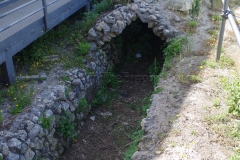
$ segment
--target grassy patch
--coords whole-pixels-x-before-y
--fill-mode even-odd
[[[140,123],[137,128],[136,126],[136,130],[135,128],[130,135],[131,140],[132,140],[131,144],[128,148],[123,154],[124,158],[124,160],[131,160],[131,158],[135,151],[137,151],[139,142],[140,142],[143,135],[143,131],[140,126]],[[142,108],[141,106],[142,117],[146,117],[147,113],[148,112],[146,112],[149,107],[150,107],[151,103],[150,98],[147,97],[142,100]]]
[[[46,129],[50,129],[50,126],[52,122],[55,117],[53,116],[51,116],[47,118],[46,115],[45,113],[43,117],[39,117],[39,121],[41,122],[41,126]]]
[[[66,111],[64,115],[60,117],[60,119],[58,123],[57,132],[59,135],[66,139],[68,139],[73,140],[75,136],[74,126],[71,120],[70,114],[69,111]]]
[[[25,107],[31,103],[31,99],[34,94],[35,94],[33,88],[34,87],[29,87],[27,83],[25,82],[20,81],[16,81],[15,83],[10,86],[5,90],[0,91],[0,104],[4,102],[7,98],[9,100],[11,104],[7,107],[10,108],[11,108],[11,113],[14,114],[20,113]]]
[[[76,110],[77,113],[80,113],[81,112],[88,107],[88,104],[85,98],[81,98],[78,103],[78,108]]]
[[[92,106],[96,107],[100,105],[105,104],[108,106],[108,105],[110,101],[113,97],[115,94],[115,89],[116,89],[120,86],[120,82],[117,77],[112,71],[113,70],[109,70],[109,71],[104,73],[102,80],[102,83],[95,96],[95,97],[92,102]]]

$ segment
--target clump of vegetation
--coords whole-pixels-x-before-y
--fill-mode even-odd
[[[73,123],[72,123],[69,111],[66,111],[64,115],[60,117],[60,119],[58,123],[57,131],[59,135],[66,139],[68,139],[73,140],[75,136],[74,127]]]
[[[189,21],[188,24],[189,32],[191,33],[195,32],[195,31],[197,27],[197,21]]]
[[[157,63],[156,59],[155,57],[154,63],[149,67],[150,81],[154,83],[155,86],[157,84],[159,80],[159,75],[162,69],[162,65],[158,62]]]
[[[31,99],[34,94],[34,92],[33,87],[28,87],[28,84],[25,82],[20,81],[16,81],[15,83],[10,86],[5,90],[1,90],[0,93],[0,104],[4,102],[7,98],[11,103],[12,104],[7,107],[10,108],[11,108],[11,113],[14,114],[20,113],[25,107],[31,103]],[[8,84],[7,85],[8,87]]]
[[[78,42],[78,46],[75,48],[79,51],[76,53],[80,56],[83,56],[88,54],[88,50],[90,49],[90,45],[91,44],[87,43]]]
[[[92,102],[92,106],[96,107],[102,104],[108,104],[108,103],[112,98],[114,96],[115,90],[116,89],[120,86],[120,82],[117,77],[112,71],[113,70],[109,70],[109,71],[104,73],[102,80],[102,83],[100,87],[95,96],[95,97]]]
[[[127,150],[123,153],[124,157],[124,160],[129,160],[133,159],[131,158],[135,151],[137,151],[138,147],[138,145],[143,135],[143,130],[139,127],[135,133],[134,131],[132,135],[131,136],[131,140],[133,141],[128,149],[129,150]]]
[[[134,130],[133,131],[133,132],[130,137],[132,141],[132,142],[128,149],[123,153],[124,159],[125,160],[131,160],[131,158],[135,151],[137,151],[139,142],[140,142],[143,135],[143,131],[141,127],[140,128],[140,123],[139,121],[138,127]],[[147,97],[142,100],[142,105],[141,109],[142,117],[146,117],[147,113],[147,109],[151,106],[151,102],[149,97]]]
[[[76,110],[77,113],[81,112],[88,107],[88,104],[85,98],[81,98],[78,103],[78,108]]]
[[[51,116],[47,118],[46,115],[45,113],[43,117],[39,117],[39,121],[41,122],[41,126],[46,129],[50,129],[50,128],[52,121],[55,117],[54,115]]]
[[[192,8],[192,15],[194,16],[198,16],[200,11],[202,0],[194,0],[194,2]]]
[[[233,82],[232,81],[231,85],[229,85],[230,94],[229,101],[229,113],[231,113],[235,116],[240,117],[240,83],[239,78],[235,78]]]
[[[182,51],[182,48],[183,44],[187,42],[187,40],[184,36],[183,38],[175,38],[171,39],[168,45],[164,50],[163,53],[164,51],[164,56],[165,60],[164,63],[166,67],[166,69],[169,69],[170,67],[170,62],[172,59],[174,57]]]

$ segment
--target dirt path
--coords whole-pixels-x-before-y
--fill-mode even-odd
[[[113,98],[108,104],[104,104],[95,108],[93,108],[89,116],[86,120],[83,128],[78,138],[75,142],[70,148],[65,151],[65,153],[61,159],[66,160],[119,160],[123,159],[123,153],[129,146],[132,142],[131,135],[133,134],[137,127],[140,128],[139,122],[142,118],[142,112],[141,108],[145,102],[144,103],[144,98],[149,97],[153,90],[153,85],[145,76],[145,81],[135,77],[126,77],[126,72],[130,75],[148,75],[147,68],[144,68],[149,66],[144,63],[138,62],[133,62],[129,63],[126,63],[119,72],[118,75],[122,77],[122,82],[119,88],[114,94]],[[139,71],[139,67],[142,67],[143,69]]]

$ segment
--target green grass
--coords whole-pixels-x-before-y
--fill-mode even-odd
[[[39,117],[39,121],[41,122],[41,126],[46,129],[50,129],[50,126],[52,122],[55,117],[54,115],[47,118],[45,113],[43,117]]]
[[[75,136],[74,126],[71,120],[70,113],[69,111],[66,111],[63,116],[61,116],[59,121],[58,124],[57,129],[57,133],[65,139],[70,138],[68,139],[73,140]]]
[[[76,110],[77,113],[80,113],[81,112],[88,107],[88,104],[85,98],[81,98],[78,103],[78,108]]]
[[[153,94],[159,93],[163,91],[163,88],[161,87],[157,88],[156,88],[153,93],[155,93]]]
[[[32,71],[32,73],[36,73],[41,69],[45,70],[47,68],[51,69],[55,62],[51,62],[45,61],[44,57],[50,55],[59,55],[61,63],[64,63],[64,66],[68,69],[74,67],[83,67],[83,56],[88,55],[88,49],[90,48],[90,44],[86,42],[86,37],[89,30],[96,22],[97,17],[103,12],[111,9],[112,5],[112,0],[104,0],[97,4],[96,11],[92,11],[83,13],[80,12],[71,18],[75,18],[75,24],[69,22],[71,21],[66,20],[56,27],[45,34],[23,50],[15,56],[14,55],[14,60],[16,64],[17,68],[23,66],[23,65],[28,66],[29,70],[28,72]],[[71,48],[76,48],[75,54],[70,54],[72,53]],[[71,51],[66,53],[60,51],[68,49]],[[74,65],[70,65],[72,61]],[[76,57],[80,56],[80,58]]]
[[[132,133],[131,138],[132,142],[129,148],[123,153],[124,157],[124,160],[131,160],[131,158],[135,151],[137,151],[138,147],[137,147],[143,135],[143,130],[141,130],[140,126],[138,129],[140,130],[133,132],[133,135]]]
[[[137,151],[139,142],[140,142],[143,135],[143,131],[140,125],[140,123],[139,121],[138,127],[135,128],[130,135],[131,140],[132,140],[131,144],[125,152],[123,152],[124,160],[131,160],[131,158],[135,151]],[[142,100],[141,114],[142,112],[142,118],[145,117],[146,117],[147,113],[147,109],[151,106],[151,102],[149,97],[147,97]]]
[[[5,90],[0,91],[0,104],[4,102],[7,98],[10,102],[10,105],[7,107],[11,109],[10,113],[15,114],[20,113],[25,107],[31,103],[31,99],[34,94],[35,94],[32,85],[30,88],[27,83],[22,81],[16,81],[15,83],[10,86]]]

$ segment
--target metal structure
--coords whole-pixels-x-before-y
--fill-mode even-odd
[[[15,73],[13,61],[12,57],[28,45],[61,22],[80,9],[86,6],[89,11],[90,9],[90,0],[3,0],[0,4],[0,64],[3,64],[5,76],[7,83],[12,84],[15,80]]]
[[[237,40],[239,47],[240,45],[240,34],[239,29],[233,16],[233,12],[229,9],[228,4],[228,0],[222,0],[223,4],[223,8],[222,21],[221,27],[219,35],[217,51],[216,56],[216,61],[218,61],[220,59],[222,44],[224,32],[225,27],[226,19],[229,19],[230,24]]]

